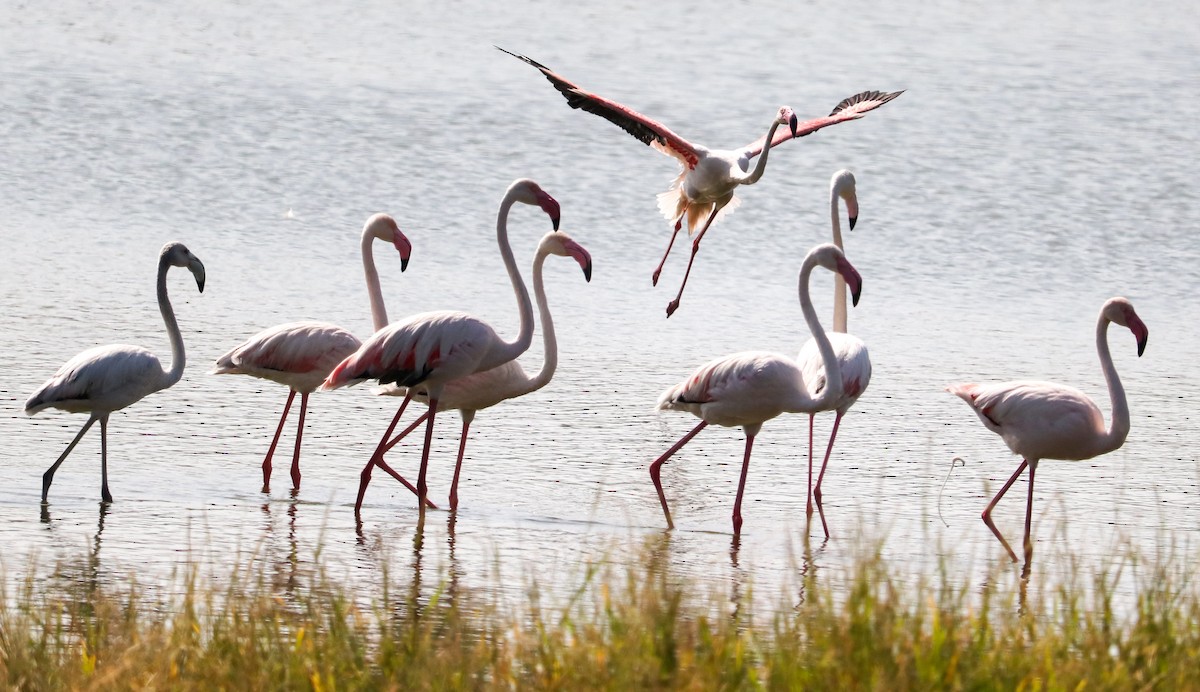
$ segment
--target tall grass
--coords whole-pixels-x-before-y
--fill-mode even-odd
[[[677,578],[651,545],[635,568],[595,565],[580,577],[576,595],[566,606],[544,607],[533,583],[519,612],[501,612],[482,595],[458,589],[451,600],[441,593],[421,604],[386,591],[366,606],[320,564],[282,598],[264,570],[238,572],[221,586],[200,577],[199,566],[189,568],[166,603],[159,603],[135,585],[52,588],[53,581],[26,578],[16,593],[0,594],[0,684],[22,690],[95,689],[757,689],[1200,689],[1200,595],[1187,577],[1191,568],[1166,557],[1160,564],[1139,565],[1134,606],[1113,607],[1120,567],[1105,568],[1087,584],[1075,577],[1058,587],[1026,594],[1022,583],[978,589],[952,585],[944,575],[912,583],[901,579],[875,554],[867,554],[842,578],[804,576],[804,602],[760,615],[712,594],[705,586]],[[1130,549],[1125,564],[1141,559]]]

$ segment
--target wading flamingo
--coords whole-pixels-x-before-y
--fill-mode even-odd
[[[846,285],[841,276],[835,275],[835,288],[833,328],[828,336],[841,370],[843,389],[841,396],[831,399],[826,407],[819,411],[835,410],[836,416],[815,488],[812,483],[813,449],[813,430],[816,411],[809,413],[809,464],[808,475],[809,495],[805,513],[811,518],[815,498],[825,536],[830,537],[821,502],[821,485],[842,417],[868,386],[871,375],[871,364],[866,345],[862,340],[847,333]],[[840,248],[844,249],[841,233],[838,199],[845,201],[851,231],[854,227],[858,216],[855,177],[849,170],[840,170],[832,177],[830,187],[830,208],[833,242]],[[814,392],[820,393],[824,385],[824,365],[817,343],[811,339],[804,344],[798,355],[797,362]]]
[[[1114,297],[1105,302],[1100,312],[1096,330],[1096,346],[1111,399],[1112,423],[1106,431],[1102,413],[1094,402],[1078,389],[1055,383],[1035,381],[1014,381],[992,384],[960,383],[951,385],[946,389],[966,401],[987,429],[1000,435],[1012,452],[1024,458],[1017,469],[987,506],[981,515],[984,522],[1005,548],[1015,563],[1017,556],[991,520],[991,511],[1026,468],[1030,469],[1024,537],[1024,550],[1027,561],[1033,553],[1030,539],[1034,476],[1040,459],[1084,460],[1113,451],[1121,447],[1130,429],[1130,415],[1125,393],[1114,366],[1107,341],[1107,330],[1110,322],[1128,328],[1135,336],[1139,357],[1144,353],[1149,331],[1126,298]]]
[[[73,413],[87,412],[91,416],[63,453],[43,475],[42,502],[46,503],[54,474],[91,426],[99,419],[101,427],[102,476],[101,496],[104,502],[113,502],[107,483],[107,425],[110,413],[124,408],[157,391],[170,387],[180,380],[186,363],[183,341],[168,295],[166,277],[169,266],[186,267],[193,275],[201,294],[205,283],[205,266],[182,243],[172,242],[162,247],[157,270],[157,300],[168,334],[172,355],[171,370],[165,371],[157,357],[141,347],[129,345],[109,345],[87,349],[68,361],[48,380],[32,394],[25,405],[25,414],[33,415],[47,408],[56,408]]]
[[[712,149],[687,141],[660,123],[617,102],[587,91],[541,64],[523,55],[497,47],[502,51],[538,69],[567,100],[570,107],[584,110],[609,120],[645,144],[677,159],[682,168],[679,175],[668,191],[658,195],[658,207],[665,217],[675,224],[666,252],[651,277],[655,286],[686,213],[689,236],[700,226],[700,230],[692,242],[691,255],[677,295],[666,308],[668,318],[677,309],[701,241],[709,227],[723,214],[736,208],[740,201],[733,195],[738,186],[756,183],[763,174],[770,149],[786,141],[807,135],[825,127],[858,118],[892,100],[904,92],[865,91],[845,99],[836,105],[829,116],[800,122],[790,107],[781,107],[765,136],[741,148],[729,150]],[[788,131],[776,133],[780,124],[788,125]],[[751,160],[757,156],[758,160],[751,170]]]
[[[491,369],[520,356],[531,345],[533,330],[533,311],[528,291],[516,264],[507,234],[507,218],[512,205],[517,202],[538,206],[550,216],[554,230],[558,229],[560,218],[559,204],[532,180],[518,179],[510,185],[499,207],[496,228],[497,243],[517,299],[520,317],[519,335],[513,342],[505,342],[486,322],[465,313],[448,311],[421,313],[376,332],[353,354],[340,363],[326,379],[321,388],[334,389],[371,379],[385,385],[393,383],[410,389],[361,474],[355,510],[357,516],[374,466],[383,466],[383,451],[395,427],[416,390],[411,388],[422,383],[430,401],[421,463],[416,492],[422,513],[427,502],[426,473],[434,422],[443,390],[448,382],[478,372]]]
[[[457,488],[469,429],[477,411],[494,406],[504,401],[536,391],[549,383],[555,372],[558,360],[556,336],[544,289],[543,266],[548,255],[572,257],[583,270],[585,280],[590,281],[592,265],[589,253],[564,232],[550,232],[543,237],[536,252],[532,270],[534,295],[542,326],[545,359],[539,372],[533,378],[527,375],[517,360],[512,360],[492,369],[475,373],[447,383],[438,402],[438,411],[459,410],[462,420],[462,431],[449,499],[451,511],[458,508]],[[384,447],[385,453],[422,422],[429,413],[424,413]],[[428,388],[419,384],[412,399],[425,404],[429,403]],[[408,388],[390,386],[380,393],[393,396],[406,396]]]
[[[650,474],[670,528],[673,524],[660,479],[660,467],[675,453],[710,423],[729,427],[742,426],[746,435],[745,453],[733,513],[734,534],[739,534],[742,523],[740,510],[753,442],[763,423],[783,413],[804,413],[828,409],[830,401],[840,398],[843,388],[840,368],[832,346],[816,315],[809,293],[809,281],[813,268],[819,265],[844,277],[850,288],[854,305],[858,302],[862,284],[859,274],[835,245],[823,244],[813,248],[806,256],[799,273],[799,297],[804,317],[823,357],[828,375],[823,391],[817,393],[795,362],[788,357],[764,352],[743,352],[716,359],[698,368],[684,381],[666,390],[659,398],[658,409],[685,410],[703,420],[650,465]]]
[[[263,480],[262,492],[269,493],[272,459],[291,406],[297,393],[302,396],[291,468],[293,487],[299,490],[301,479],[299,463],[302,436],[309,394],[319,387],[335,366],[361,346],[361,340],[337,325],[311,321],[285,323],[265,329],[219,358],[210,374],[243,374],[273,381],[289,387],[290,391],[273,439],[262,464]],[[374,327],[376,331],[387,325],[388,321],[372,247],[375,239],[394,244],[401,257],[401,272],[406,269],[411,253],[411,244],[400,230],[392,217],[386,214],[375,214],[366,221],[361,234],[361,253],[368,290]]]

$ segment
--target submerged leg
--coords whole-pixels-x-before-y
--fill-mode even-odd
[[[710,214],[703,227],[692,243],[691,256],[677,295],[668,305],[666,310],[668,318],[677,310],[699,247],[700,242],[715,219],[718,213],[728,200],[724,202],[719,202],[714,205],[713,210]]]
[[[427,498],[427,488],[426,477],[428,461],[432,444],[432,434],[438,403],[437,395],[430,391],[428,417],[426,425],[425,442],[422,452],[422,456],[417,485],[417,492],[420,510],[423,515]]]
[[[99,419],[101,426],[102,456],[102,501],[108,503],[112,503],[112,497],[108,487],[107,478],[107,455],[106,446],[108,414],[103,414]]]
[[[43,474],[42,502],[46,503],[49,489],[51,485],[54,475],[59,467],[79,442],[83,436],[99,417],[93,414],[84,425],[66,449],[47,471]]]
[[[742,518],[740,510],[745,486],[748,474],[748,468],[755,435],[747,433],[746,440],[744,458],[735,503],[733,514],[734,535],[739,535],[742,523]]]
[[[379,444],[371,456],[360,475],[360,484],[355,507],[355,515],[359,514],[367,486],[370,483],[372,468],[382,461],[382,449],[406,408],[411,399],[411,391],[403,400],[397,412],[383,436]]]
[[[293,489],[300,489],[301,477],[299,462],[302,437],[304,429],[305,417],[309,394],[306,392],[301,394],[301,405],[295,441],[294,452],[291,469],[291,478],[293,482]]]
[[[295,389],[291,390],[280,419],[274,437],[262,465],[263,479],[262,493],[269,493],[269,485],[272,468],[271,462],[288,414],[296,393]]]
[[[810,519],[813,512],[812,489],[813,450],[814,434],[814,426],[815,414],[809,413],[809,444],[808,467],[808,489],[806,507],[806,516]]]
[[[1024,552],[1027,563],[1031,558],[1033,553],[1031,538],[1031,520],[1033,504],[1033,496],[1034,478],[1039,459],[1029,460],[1029,480],[1027,502],[1027,509],[1025,521],[1024,544]]]
[[[683,219],[682,215],[675,221],[674,229],[665,252],[660,262],[652,274],[652,285],[656,286],[662,270],[675,241],[676,237],[682,226]]]
[[[456,510],[458,505],[457,489],[462,462],[468,437],[469,427],[473,419],[474,412],[469,413],[463,411],[463,421],[459,449],[449,497],[451,510]]]
[[[1023,460],[1011,477],[987,506],[981,515],[984,522],[1002,544],[1010,556],[1013,562],[1017,562],[1017,557],[1006,540],[998,530],[992,521],[990,516],[994,507],[999,501],[1029,464],[1028,460]]]
[[[823,511],[821,486],[826,469],[836,437],[843,414],[841,410],[837,411],[835,420],[823,462],[813,494],[815,501],[820,512],[822,523],[826,538],[830,537]]]
[[[658,494],[669,528],[674,528],[668,505],[661,483],[660,476],[661,466],[675,453],[686,444],[697,434],[709,424],[703,420],[697,425],[650,465],[649,472]]]

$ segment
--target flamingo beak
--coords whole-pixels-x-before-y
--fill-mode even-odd
[[[1140,358],[1143,354],[1148,341],[1148,329],[1138,316],[1132,314],[1128,320],[1128,327],[1134,335],[1136,339],[1138,347],[1138,355]]]
[[[543,191],[539,191],[538,198],[538,203],[542,210],[548,214],[552,221],[553,230],[558,231],[560,224],[560,207],[557,201],[548,194]]]
[[[794,139],[797,135],[798,129],[798,117],[793,113],[789,119],[788,123],[791,134]]]
[[[586,281],[590,283],[592,272],[592,261],[590,255],[586,249],[572,241],[563,244],[567,252],[579,265],[583,271]]]
[[[861,295],[862,287],[862,281],[861,277],[855,268],[845,259],[843,258],[838,260],[837,271],[844,279],[851,292],[852,305],[857,306]]]
[[[194,276],[200,293],[203,293],[205,284],[206,274],[204,266],[198,258],[194,258],[188,262],[187,268]]]
[[[408,265],[412,248],[411,243],[404,234],[397,230],[394,234],[393,243],[401,257],[401,271],[404,272]]]
[[[849,217],[849,225],[850,231],[854,229],[859,215],[859,211],[856,198],[852,193],[845,198],[848,217]]]

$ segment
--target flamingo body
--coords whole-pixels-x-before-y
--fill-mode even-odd
[[[829,400],[828,407],[821,410],[831,410],[845,413],[857,400],[870,383],[872,371],[869,355],[866,345],[860,338],[849,334],[837,332],[828,332],[827,334],[842,372],[843,386],[842,394]],[[825,386],[826,379],[824,367],[816,342],[810,339],[802,347],[796,360],[803,373],[804,380],[812,389],[814,394],[820,394]]]
[[[218,359],[212,374],[242,374],[279,383],[301,393],[312,393],[339,363],[361,346],[360,340],[346,330],[333,324],[309,321],[303,321],[279,325],[263,330]]]

